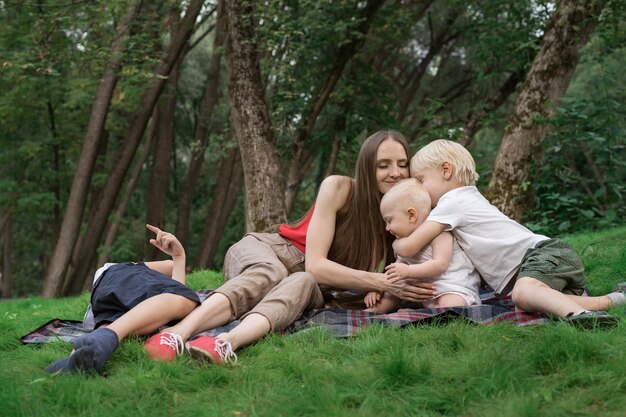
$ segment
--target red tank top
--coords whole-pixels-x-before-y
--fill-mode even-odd
[[[306,246],[306,237],[309,224],[314,211],[315,205],[313,205],[309,211],[303,219],[298,224],[294,225],[283,224],[279,225],[279,229],[278,233],[287,239],[295,246],[303,252],[305,252]]]

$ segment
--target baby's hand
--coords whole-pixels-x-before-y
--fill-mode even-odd
[[[370,292],[365,296],[364,301],[367,308],[371,308],[375,306],[380,300],[381,298],[381,294],[377,292]]]
[[[173,257],[184,256],[185,252],[182,245],[175,236],[170,233],[164,231],[154,226],[147,224],[146,226],[148,229],[156,234],[156,238],[150,239],[150,243],[168,255]]]
[[[389,281],[393,283],[403,279],[411,278],[409,276],[409,267],[407,264],[401,263],[396,262],[386,266],[385,271],[387,275]]]

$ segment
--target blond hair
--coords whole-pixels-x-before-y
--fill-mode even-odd
[[[414,207],[418,212],[423,213],[430,211],[431,205],[431,198],[424,186],[423,186],[414,178],[408,178],[400,181],[395,185],[386,193],[382,197],[381,203],[391,204],[400,206],[403,208]]]
[[[444,162],[450,163],[453,168],[453,174],[455,179],[466,186],[475,184],[479,177],[476,168],[475,162],[469,151],[459,143],[444,139],[440,139],[432,142],[420,149],[413,157],[410,162],[410,169],[412,174],[423,169],[435,167]]]

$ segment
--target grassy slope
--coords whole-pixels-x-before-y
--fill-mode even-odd
[[[580,331],[565,325],[518,328],[505,324],[490,326],[472,326],[459,321],[445,326],[412,327],[404,329],[369,328],[353,339],[335,339],[318,329],[284,337],[273,335],[241,351],[239,365],[231,369],[195,363],[184,356],[171,365],[150,361],[143,353],[140,340],[128,340],[114,354],[103,375],[50,376],[42,371],[47,364],[69,353],[69,344],[55,343],[39,346],[22,346],[17,338],[53,317],[80,319],[88,299],[86,295],[58,300],[36,298],[0,302],[0,416],[108,416],[162,415],[269,416],[378,416],[383,415],[406,416],[626,416],[626,322],[623,308],[613,310],[623,318],[618,328],[604,331]],[[626,227],[566,238],[585,260],[591,292],[606,293],[615,282],[626,281]],[[190,277],[190,285],[196,288],[212,286],[220,281],[216,273],[196,273]]]

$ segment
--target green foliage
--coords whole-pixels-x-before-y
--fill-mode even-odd
[[[624,158],[626,147],[626,124],[623,116],[626,112],[626,78],[623,71],[626,50],[623,46],[626,34],[620,22],[605,20],[597,33],[583,51],[582,61],[578,68],[576,75],[554,118],[550,120],[551,131],[544,141],[544,157],[537,160],[536,175],[533,180],[536,196],[536,205],[529,217],[531,227],[551,235],[574,232],[622,224],[626,209],[625,199],[626,165]]]

